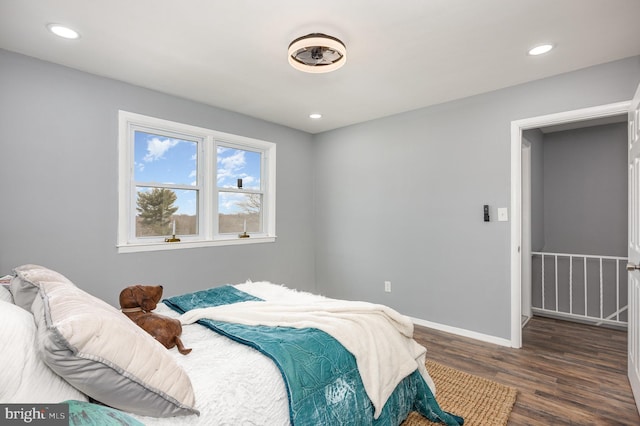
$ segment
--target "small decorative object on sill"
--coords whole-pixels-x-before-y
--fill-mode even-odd
[[[176,225],[175,220],[173,220],[172,225],[172,237],[170,238],[165,238],[165,242],[180,242],[180,238],[176,238]]]
[[[238,235],[239,238],[250,238],[250,236],[251,235],[247,234],[247,223],[245,218],[243,226],[243,233]]]

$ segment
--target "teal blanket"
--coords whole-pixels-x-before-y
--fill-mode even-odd
[[[433,421],[455,426],[462,425],[464,419],[444,411],[440,408],[425,381],[417,370],[402,381],[387,401],[378,419],[373,418],[374,408],[366,394],[353,356],[336,340],[326,333],[314,328],[301,329],[285,327],[252,326],[202,319],[198,323],[232,339],[256,349],[273,360],[280,370],[288,393],[291,425],[399,425],[413,409]],[[164,303],[179,313],[184,313],[192,309],[216,306],[260,299],[239,290],[232,286],[223,286],[165,299]]]

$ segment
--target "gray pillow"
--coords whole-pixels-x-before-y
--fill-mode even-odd
[[[195,407],[195,397],[188,374],[180,367],[166,348],[114,307],[78,288],[60,274],[44,271],[32,272],[26,281],[24,271],[16,268],[21,280],[38,288],[37,296],[30,307],[38,329],[36,343],[42,359],[55,372],[80,391],[108,406],[140,415],[159,417],[199,414]],[[33,289],[21,284],[21,288],[29,294]],[[45,277],[47,281],[34,279],[35,275]]]

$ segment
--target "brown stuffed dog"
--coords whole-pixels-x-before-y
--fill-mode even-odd
[[[184,355],[190,353],[192,349],[186,349],[183,344],[180,338],[182,331],[182,327],[179,320],[150,312],[155,309],[162,296],[163,290],[163,286],[150,286],[136,285],[125,288],[120,294],[119,299],[122,312],[126,315],[139,326],[151,335],[168,349],[177,346],[179,352]]]

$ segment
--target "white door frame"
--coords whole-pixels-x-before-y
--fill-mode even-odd
[[[511,126],[511,213],[512,218],[511,227],[511,245],[510,249],[511,265],[511,346],[519,349],[522,345],[521,306],[522,300],[522,276],[523,254],[521,249],[522,241],[522,211],[523,207],[522,198],[523,191],[522,170],[522,134],[524,130],[555,125],[571,123],[619,115],[626,115],[631,104],[630,101],[621,102],[575,110],[512,121]],[[531,261],[527,258],[526,263]]]
[[[521,215],[521,260],[521,319],[526,317],[528,321],[532,315],[531,299],[531,217],[531,144],[523,138],[521,149]],[[525,324],[521,320],[521,327]]]

